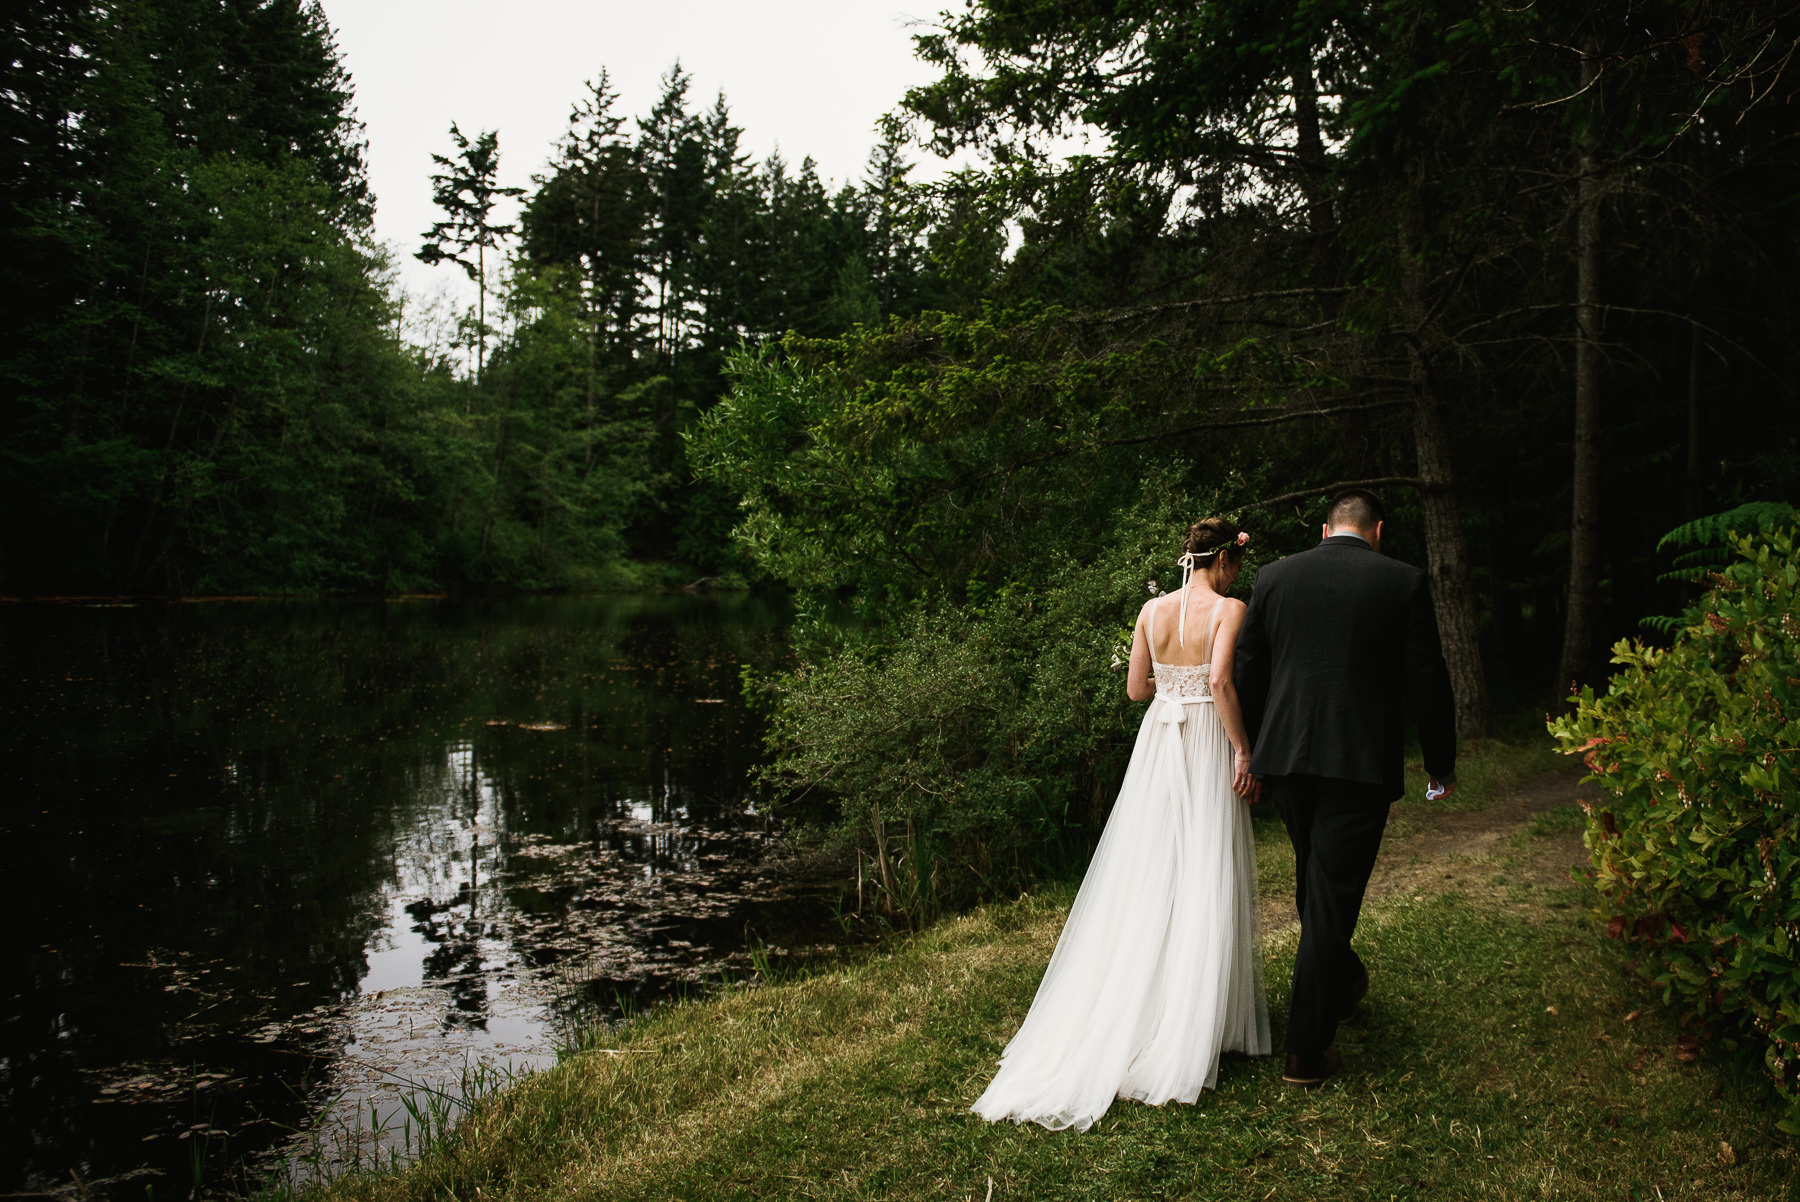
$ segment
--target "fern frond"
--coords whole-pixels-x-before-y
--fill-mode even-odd
[[[1720,513],[1703,516],[1680,526],[1664,535],[1657,545],[1659,551],[1670,547],[1687,548],[1674,556],[1671,570],[1658,576],[1660,582],[1703,583],[1711,572],[1723,567],[1733,559],[1728,543],[1730,535],[1761,534],[1779,525],[1794,523],[1800,514],[1793,505],[1783,502],[1756,501]]]
[[[1721,548],[1730,534],[1763,533],[1778,524],[1791,522],[1800,515],[1793,505],[1785,502],[1756,501],[1747,503],[1717,514],[1706,515],[1684,524],[1664,535],[1656,547],[1661,550],[1673,545],[1679,547]],[[1721,553],[1718,561],[1723,563],[1728,556]]]

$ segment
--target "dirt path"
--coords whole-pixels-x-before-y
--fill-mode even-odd
[[[1577,800],[1597,800],[1600,795],[1594,784],[1580,784],[1580,770],[1546,773],[1510,790],[1501,799],[1478,810],[1439,811],[1408,803],[1397,804],[1365,898],[1372,903],[1403,893],[1416,896],[1453,890],[1487,889],[1496,863],[1511,850],[1507,843],[1537,815]],[[1531,840],[1528,863],[1512,865],[1513,879],[1548,886],[1568,884],[1570,867],[1585,866],[1588,860],[1579,828],[1568,828]],[[1279,934],[1298,925],[1291,895],[1263,897],[1263,928],[1266,933]]]

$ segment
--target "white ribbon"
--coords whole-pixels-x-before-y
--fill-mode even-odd
[[[1189,588],[1197,560],[1203,556],[1217,553],[1213,552],[1196,553],[1190,551],[1185,553],[1177,560],[1183,570],[1178,635],[1181,647],[1185,648],[1185,618],[1188,606]]]
[[[1181,639],[1181,646],[1188,647],[1188,584],[1193,578],[1193,551],[1187,551],[1175,563],[1181,564],[1181,622],[1175,626],[1175,635]]]
[[[1164,703],[1159,713],[1159,719],[1163,724],[1179,726],[1185,723],[1185,708],[1188,704],[1211,703],[1213,699],[1209,696],[1183,696],[1165,692],[1158,692],[1155,699]]]

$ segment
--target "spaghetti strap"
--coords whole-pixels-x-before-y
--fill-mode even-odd
[[[1214,621],[1218,605],[1226,598],[1218,596],[1207,611],[1202,627],[1207,633],[1209,653],[1203,662],[1210,662],[1212,658],[1211,652],[1217,649],[1211,645],[1216,641],[1217,629]],[[1153,599],[1148,608],[1147,631],[1147,643],[1151,660],[1153,664],[1162,662],[1155,644],[1156,603]],[[1185,606],[1185,597],[1181,603]]]

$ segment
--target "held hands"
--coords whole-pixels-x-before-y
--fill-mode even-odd
[[[1431,779],[1428,784],[1426,795],[1427,800],[1438,800],[1448,796],[1455,791],[1456,784],[1455,780],[1445,783],[1441,783],[1435,779]]]
[[[1233,793],[1252,805],[1260,798],[1262,790],[1262,782],[1249,772],[1251,757],[1250,753],[1245,751],[1236,751],[1234,758],[1234,767],[1232,785]]]

